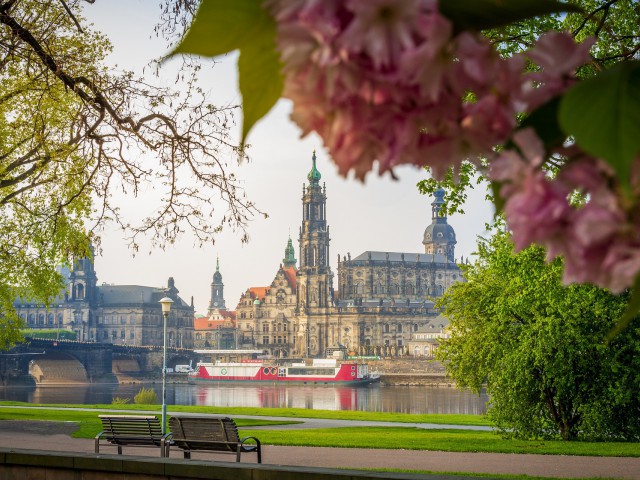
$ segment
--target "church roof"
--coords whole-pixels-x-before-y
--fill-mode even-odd
[[[127,304],[150,304],[157,303],[160,298],[164,295],[165,289],[161,288],[132,285],[103,285],[98,287],[99,303],[103,306]],[[175,306],[188,307],[189,305],[179,297],[174,304]]]
[[[251,298],[260,300],[261,302],[265,300],[264,299],[266,295],[269,290],[269,287],[250,287],[249,290]]]
[[[365,262],[369,261],[384,262],[388,261],[392,263],[416,263],[420,264],[431,263],[451,263],[444,255],[438,254],[409,253],[403,252],[392,252],[370,251],[367,251],[352,259],[351,262]]]
[[[296,272],[297,274],[297,272],[294,266],[289,268],[283,268],[283,271],[288,282],[294,293],[295,293],[297,285]]]
[[[218,320],[213,320],[208,317],[202,317],[194,319],[194,330],[199,331],[205,330],[216,329],[223,326],[231,320],[232,323],[235,327],[235,312],[223,311],[221,309],[220,314],[225,318]]]

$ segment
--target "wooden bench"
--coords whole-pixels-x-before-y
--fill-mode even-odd
[[[162,435],[162,428],[160,420],[155,416],[117,415],[118,416],[106,415],[99,415],[104,430],[95,437],[95,453],[99,453],[100,441],[104,440],[110,444],[117,446],[118,454],[122,454],[122,446],[141,446],[156,447],[160,448],[160,453],[161,457],[167,456],[169,433]]]
[[[195,416],[171,416],[169,423],[172,435],[171,446],[176,446],[183,450],[184,458],[191,458],[191,451],[209,451],[236,454],[236,462],[240,462],[242,452],[257,452],[257,462],[261,464],[261,443],[256,437],[247,437],[240,439],[236,423],[229,417]],[[169,456],[170,447],[167,447],[166,456]],[[247,444],[251,440],[256,444]]]

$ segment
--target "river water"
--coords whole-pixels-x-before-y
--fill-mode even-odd
[[[479,396],[468,391],[463,391],[450,387],[405,386],[386,386],[378,384],[359,387],[321,386],[280,386],[212,385],[168,384],[167,389],[167,405],[200,405],[230,407],[303,408],[321,410],[344,410],[420,414],[437,413],[482,414],[486,412],[487,395],[483,394]],[[0,388],[0,400],[40,403],[109,404],[115,397],[128,398],[133,402],[133,397],[142,387],[153,388],[161,400],[161,383],[149,384],[14,387]]]

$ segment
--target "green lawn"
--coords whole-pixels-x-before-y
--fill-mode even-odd
[[[237,418],[236,422],[240,426],[242,435],[257,436],[265,444],[280,445],[348,447],[454,451],[461,452],[485,452],[612,456],[627,456],[640,457],[640,443],[608,442],[576,442],[507,440],[492,432],[457,429],[428,429],[397,427],[360,427],[296,430],[253,430],[251,426],[283,424],[266,420]],[[170,406],[168,410],[231,415],[246,415],[331,418],[389,421],[420,422],[456,424],[460,418],[464,425],[468,424],[470,415],[419,415],[383,414],[360,412],[343,412],[285,409],[270,409]],[[8,408],[0,408],[0,420],[32,420],[73,421],[79,423],[79,429],[74,433],[75,437],[92,438],[101,430],[96,411],[72,410],[69,405],[62,409],[36,409],[24,404]],[[158,406],[127,405],[123,406],[100,406],[100,410],[106,412],[114,408],[123,409],[160,411]],[[84,408],[92,406],[75,406]],[[7,401],[0,404],[7,405]]]
[[[295,408],[263,408],[241,407],[218,407],[169,405],[168,410],[176,412],[185,412],[234,415],[267,416],[279,417],[332,419],[345,420],[376,421],[411,423],[427,423],[472,426],[491,426],[490,422],[482,416],[462,414],[421,414],[423,415],[377,412],[314,410]],[[22,402],[10,402],[0,401],[0,406],[31,406],[62,408],[86,408],[104,410],[139,410],[160,412],[160,405],[138,405],[134,404],[116,405],[100,405],[42,404],[33,404]]]

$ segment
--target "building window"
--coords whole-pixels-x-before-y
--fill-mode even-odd
[[[103,339],[106,339],[104,340],[108,339],[108,333],[107,331],[103,331]]]
[[[285,322],[283,325],[283,331],[286,332],[287,330],[287,325]]]
[[[135,333],[132,329],[132,331],[130,331],[130,335],[129,336],[131,340],[134,340],[135,338]]]
[[[264,332],[269,332],[269,325],[266,323],[265,322],[262,326],[263,333]]]
[[[397,331],[398,333],[402,333],[403,330],[402,325],[403,324],[398,324],[397,327]]]
[[[390,328],[388,324],[385,324],[384,327],[384,333],[388,333],[390,332]]]
[[[267,336],[263,336],[263,344],[268,344],[269,342],[269,337]]]

